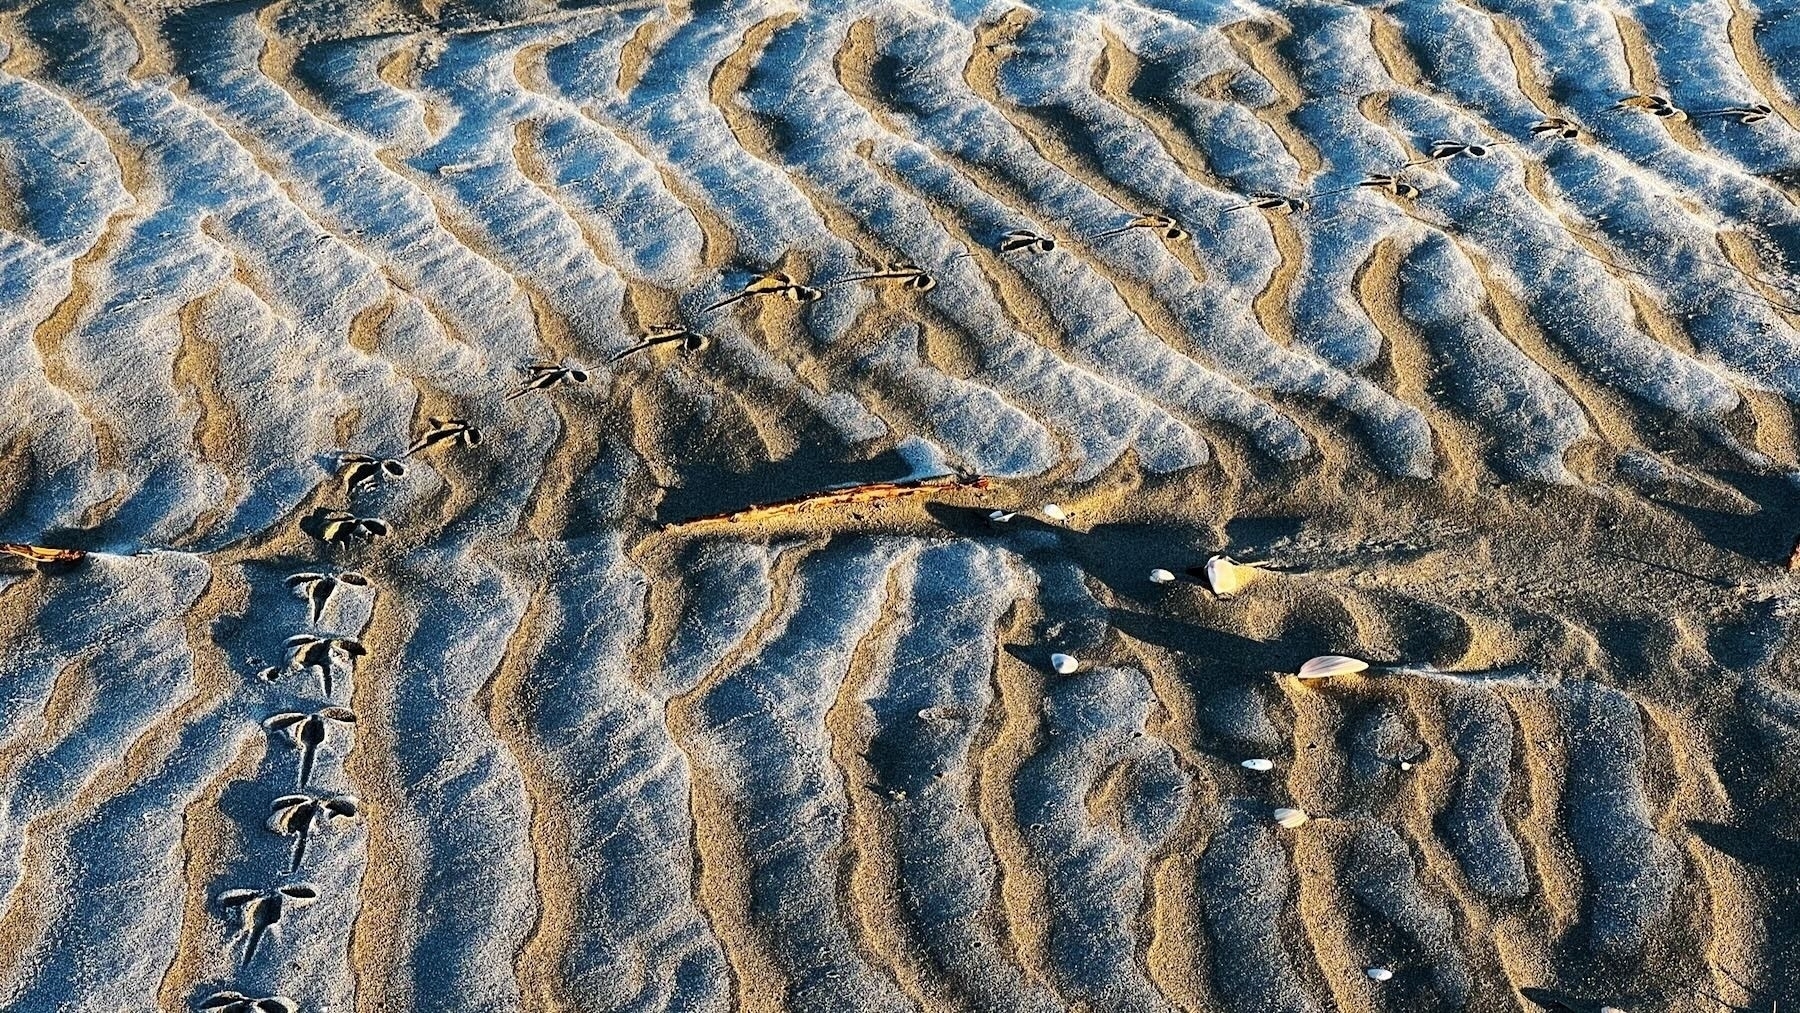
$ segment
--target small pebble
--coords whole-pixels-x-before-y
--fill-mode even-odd
[[[1157,584],[1165,584],[1173,582],[1176,579],[1174,574],[1166,569],[1158,568],[1152,570],[1149,575],[1150,582]]]
[[[1242,761],[1240,766],[1251,771],[1266,772],[1272,770],[1274,766],[1273,760],[1265,758],[1253,758]]]
[[[1393,972],[1387,968],[1377,967],[1372,968],[1368,968],[1365,972],[1368,978],[1374,981],[1383,982],[1390,980],[1393,976]]]
[[[1078,670],[1081,662],[1075,657],[1060,653],[1055,653],[1050,656],[1051,667],[1060,674],[1071,674]]]

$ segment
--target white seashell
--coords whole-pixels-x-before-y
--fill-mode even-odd
[[[1261,772],[1266,772],[1273,769],[1274,765],[1272,760],[1265,758],[1253,758],[1242,761],[1240,766],[1249,770]]]
[[[1151,571],[1149,575],[1149,579],[1152,583],[1159,584],[1165,584],[1173,582],[1176,579],[1174,574],[1169,570],[1161,568],[1156,568]]]
[[[1310,820],[1310,816],[1303,810],[1295,808],[1277,808],[1272,814],[1275,821],[1284,828],[1293,829],[1300,827]]]
[[[1205,573],[1209,589],[1217,596],[1223,598],[1230,597],[1237,593],[1252,576],[1254,568],[1240,564],[1228,556],[1222,555],[1213,555],[1205,565]]]
[[[1015,513],[997,509],[989,513],[988,518],[991,522],[998,523],[1005,523],[1009,522],[1014,518]]]
[[[1059,504],[1053,503],[1047,503],[1041,508],[1042,512],[1046,517],[1059,522],[1067,520],[1068,516],[1066,512]]]
[[[1411,761],[1401,760],[1398,765],[1400,770],[1404,772],[1412,769],[1414,765]]]
[[[1351,657],[1335,655],[1327,655],[1310,659],[1301,666],[1297,674],[1300,679],[1320,679],[1357,673],[1370,668],[1367,662]]]
[[[1060,674],[1071,674],[1078,670],[1081,662],[1075,657],[1060,653],[1053,653],[1050,658],[1052,668]]]
[[[1626,1012],[1616,1007],[1606,1006],[1601,1006],[1599,1013],[1624,1013]]]
[[[1378,967],[1366,969],[1365,973],[1371,980],[1379,982],[1384,982],[1392,979],[1393,975],[1392,971],[1386,968]]]

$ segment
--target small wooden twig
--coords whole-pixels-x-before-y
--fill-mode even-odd
[[[984,491],[992,486],[992,479],[985,476],[945,475],[907,481],[869,483],[804,495],[765,504],[753,505],[742,510],[703,516],[664,525],[664,531],[683,530],[714,524],[737,524],[872,503],[879,504],[894,500],[922,497],[945,491]]]
[[[81,561],[87,554],[84,550],[56,548],[20,543],[0,543],[0,552],[23,559],[40,566],[56,564],[73,564]]]

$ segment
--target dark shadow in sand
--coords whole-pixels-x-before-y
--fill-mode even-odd
[[[1543,1009],[1564,1013],[1597,1013],[1603,1003],[1585,1000],[1566,992],[1537,987],[1527,986],[1519,990],[1524,997]]]
[[[1710,477],[1731,487],[1755,503],[1760,509],[1756,514],[1744,515],[1661,500],[1657,502],[1688,520],[1709,544],[1763,563],[1785,566],[1800,530],[1800,490],[1781,476],[1709,471]]]
[[[1740,861],[1780,875],[1792,877],[1800,876],[1800,842],[1785,838],[1763,831],[1704,821],[1690,821],[1687,825],[1690,831],[1711,847]]]
[[[1308,645],[1289,640],[1278,643],[1260,641],[1177,619],[1118,608],[1108,609],[1108,620],[1112,627],[1138,640],[1205,660],[1208,666],[1251,676],[1274,672],[1294,672],[1310,657],[1319,652]]]
[[[682,474],[682,485],[666,489],[656,517],[658,523],[677,523],[697,518],[743,510],[750,507],[864,483],[902,480],[913,476],[913,464],[892,449],[863,461],[823,461],[816,459],[794,458],[760,465],[748,473],[731,472],[715,466],[699,466]]]

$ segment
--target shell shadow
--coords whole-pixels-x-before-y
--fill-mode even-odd
[[[1800,843],[1766,832],[1706,821],[1688,821],[1687,828],[1709,846],[1735,859],[1780,875],[1793,877],[1800,876]]]
[[[1696,528],[1708,544],[1762,563],[1784,566],[1800,532],[1800,500],[1792,483],[1782,476],[1731,472],[1709,471],[1708,476],[1729,486],[1756,504],[1760,508],[1756,514],[1746,515],[1660,499],[1654,501],[1683,517]]]
[[[1292,642],[1265,642],[1182,620],[1118,608],[1108,609],[1108,621],[1113,628],[1140,641],[1205,660],[1207,666],[1258,679],[1269,672],[1295,672],[1304,661],[1318,652]]]
[[[1568,993],[1534,986],[1526,986],[1519,989],[1520,994],[1539,1007],[1559,1013],[1597,1013],[1601,1004],[1587,1001]]]
[[[658,524],[677,523],[830,490],[834,487],[904,479],[914,468],[898,451],[889,450],[862,461],[836,461],[796,458],[760,465],[750,472],[735,473],[712,465],[698,466],[683,473],[681,486],[665,488],[655,519]]]

